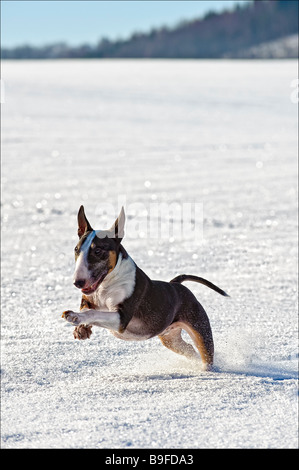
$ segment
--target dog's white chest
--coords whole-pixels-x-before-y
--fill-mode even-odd
[[[132,295],[135,285],[136,269],[136,265],[130,257],[124,259],[120,253],[118,261],[114,269],[109,273],[93,295],[93,301],[101,310],[116,311],[119,304]]]
[[[96,299],[96,304],[101,311],[117,311],[117,306],[121,303],[128,297],[125,289],[120,288],[116,291],[112,291],[112,292],[104,290],[100,291],[102,292],[97,292]]]

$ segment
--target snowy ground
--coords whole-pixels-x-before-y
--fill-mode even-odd
[[[1,437],[2,448],[297,448],[298,409],[297,404],[298,353],[297,290],[297,112],[292,85],[297,76],[297,61],[250,62],[216,61],[141,61],[72,61],[4,62],[2,73],[5,85],[5,103],[2,109],[2,273],[1,352],[2,372]],[[79,206],[83,203],[91,223],[101,229],[111,224],[119,208],[119,197],[126,200],[128,222],[140,224],[140,234],[131,238],[128,227],[124,245],[137,264],[152,277],[167,280],[181,273],[193,273],[207,278],[227,291],[232,298],[224,298],[203,286],[188,284],[207,310],[213,329],[216,353],[215,372],[201,372],[198,365],[167,350],[157,338],[144,342],[126,342],[118,340],[107,331],[96,328],[90,340],[80,342],[73,339],[71,326],[61,319],[62,310],[78,308],[81,293],[72,286],[73,250],[76,240],[76,217]],[[146,219],[141,208],[149,209],[153,203],[192,202],[203,203],[203,243],[199,244],[187,233],[176,239],[172,237],[151,238],[142,232]],[[116,213],[104,215],[101,207],[109,202]]]

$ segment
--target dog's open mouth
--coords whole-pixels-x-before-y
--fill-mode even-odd
[[[96,291],[96,290],[101,283],[104,279],[106,276],[108,272],[108,270],[106,271],[104,271],[101,275],[93,284],[88,287],[81,289],[82,293],[89,295]]]

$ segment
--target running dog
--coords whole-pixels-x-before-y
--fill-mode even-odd
[[[181,329],[188,333],[199,351],[203,370],[210,370],[213,364],[214,348],[212,332],[208,317],[204,309],[189,289],[181,284],[184,281],[193,281],[203,284],[224,296],[228,296],[224,291],[205,279],[192,275],[180,275],[168,282],[152,280],[140,269],[126,251],[121,242],[124,236],[125,215],[123,208],[110,230],[94,230],[86,218],[83,205],[78,211],[78,231],[79,241],[75,248],[75,260],[74,285],[82,291],[82,298],[80,312],[64,311],[62,317],[75,326],[74,337],[82,340],[90,337],[93,325],[108,329],[119,339],[141,341],[158,335],[164,346],[175,352],[191,358],[199,357],[196,349],[181,338]]]

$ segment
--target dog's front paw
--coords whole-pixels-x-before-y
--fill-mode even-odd
[[[75,325],[79,325],[82,321],[81,316],[79,313],[74,312],[70,310],[68,310],[63,312],[62,317],[63,318],[67,321]]]
[[[85,325],[83,324],[78,326],[74,329],[73,334],[75,339],[84,340],[88,338],[89,340],[91,333],[92,335],[92,327],[87,325]]]

